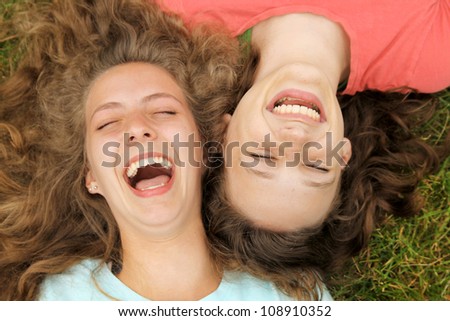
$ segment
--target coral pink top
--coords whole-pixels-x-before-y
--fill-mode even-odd
[[[450,86],[450,0],[255,0],[159,0],[163,8],[180,14],[188,25],[206,21],[225,24],[234,36],[241,34],[259,22],[271,17],[291,13],[307,12],[323,16],[341,25],[350,39],[351,53],[351,68],[347,86],[343,94],[350,94],[367,89],[372,89],[385,91],[407,87],[423,92],[437,92]]]

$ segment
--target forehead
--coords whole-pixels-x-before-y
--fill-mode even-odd
[[[112,89],[127,91],[132,91],[141,88],[163,88],[168,87],[172,90],[177,91],[181,91],[181,87],[169,72],[158,66],[147,63],[139,62],[133,62],[114,66],[108,69],[95,78],[90,88],[90,93],[100,89],[111,89],[111,91],[101,91],[105,95],[113,95],[116,93]]]
[[[276,230],[296,230],[320,225],[330,212],[338,193],[339,180],[337,178],[332,184],[325,186],[306,186],[295,172],[294,168],[283,175],[273,173],[269,176],[262,176],[249,170],[233,167],[225,169],[225,188],[228,198],[239,213],[260,226]]]
[[[185,96],[182,89],[171,75],[164,69],[155,65],[144,63],[125,63],[127,64],[118,65],[110,68],[98,76],[92,83],[87,94],[86,101],[86,108],[89,112],[101,105],[112,102],[126,105],[140,102],[147,97],[158,95],[162,96],[166,94],[170,95],[184,105],[187,105]]]

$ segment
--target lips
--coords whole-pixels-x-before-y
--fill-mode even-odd
[[[174,166],[172,161],[164,154],[148,153],[134,157],[124,169],[124,176],[127,183],[133,192],[137,195],[143,197],[148,197],[165,193],[171,188],[174,175]]]
[[[268,105],[267,110],[279,116],[290,118],[297,118],[306,120],[310,122],[325,122],[326,120],[324,110],[320,101],[316,96],[311,93],[295,90],[286,90],[276,95]]]

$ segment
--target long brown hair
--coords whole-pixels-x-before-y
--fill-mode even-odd
[[[226,194],[223,167],[218,166],[210,171],[204,190],[207,213],[205,220],[211,243],[222,256],[224,262],[232,262],[229,257],[237,257],[239,267],[261,277],[272,280],[289,295],[302,299],[320,299],[322,286],[330,273],[339,271],[348,260],[367,245],[373,229],[382,223],[384,214],[388,213],[400,216],[410,216],[419,213],[421,203],[417,190],[418,182],[426,175],[437,169],[441,159],[449,155],[449,138],[439,149],[429,145],[414,133],[414,128],[430,119],[434,112],[438,102],[430,95],[412,93],[408,95],[367,91],[351,96],[339,96],[344,119],[345,135],[352,143],[353,156],[343,174],[334,207],[323,224],[319,228],[298,230],[293,232],[276,232],[255,225],[236,210]],[[242,77],[241,91],[234,106],[252,84],[254,72],[258,64],[258,52],[252,52]],[[217,128],[216,141],[222,141],[222,128]]]
[[[120,262],[121,248],[118,227],[105,200],[101,197],[90,195],[86,190],[84,179],[86,170],[84,108],[84,102],[90,85],[97,76],[112,66],[134,61],[145,62],[160,66],[171,74],[183,90],[203,138],[208,139],[211,122],[217,123],[223,110],[227,109],[234,92],[236,76],[235,67],[239,51],[231,37],[201,28],[188,32],[177,17],[162,13],[158,6],[147,1],[131,0],[68,1],[58,0],[50,4],[39,2],[18,10],[15,27],[22,40],[22,56],[17,72],[0,85],[0,300],[29,300],[37,297],[40,283],[46,275],[60,273],[83,258],[99,258],[105,261]]]

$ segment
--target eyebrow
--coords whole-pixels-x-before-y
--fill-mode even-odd
[[[304,182],[303,183],[307,186],[315,188],[324,189],[332,185],[336,180],[336,175],[330,180],[328,180],[323,182],[319,182],[308,180]],[[258,170],[254,168],[248,167],[244,167],[246,171],[250,173],[258,176],[265,179],[271,179],[275,176],[272,173]]]
[[[160,98],[169,98],[174,100],[181,104],[183,104],[183,102],[181,101],[176,97],[171,94],[162,92],[164,93],[157,93],[145,96],[141,100],[142,103],[147,103]]]
[[[157,93],[149,95],[148,95],[142,98],[140,102],[142,104],[148,103],[161,98],[169,98],[174,100],[183,105],[183,104],[179,99],[172,95],[167,93]],[[101,111],[108,109],[113,109],[123,107],[123,106],[120,102],[116,102],[112,101],[114,102],[108,102],[101,105],[95,109],[91,116],[91,120],[93,118],[95,114]]]
[[[335,182],[338,175],[334,175],[332,179],[323,182],[319,182],[308,180],[303,183],[307,186],[323,189],[330,186]]]
[[[91,120],[93,119],[96,114],[104,110],[110,109],[114,109],[118,108],[123,107],[122,104],[121,104],[117,102],[109,102],[104,104],[103,104],[99,106],[99,107],[95,109],[91,116]]]

